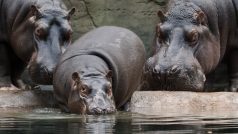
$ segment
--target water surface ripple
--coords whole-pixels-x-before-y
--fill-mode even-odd
[[[209,116],[201,115],[203,116],[193,115],[185,115],[179,116],[177,113],[176,116],[163,116],[163,114],[153,115],[149,115],[127,112],[117,112],[116,114],[106,115],[99,115],[95,116],[91,115],[81,115],[69,114],[61,113],[58,109],[40,108],[42,109],[26,110],[1,110],[0,117],[0,134],[83,134],[87,133],[96,134],[112,133],[125,134],[129,133],[144,134],[185,134],[194,133],[201,134],[224,133],[238,133],[238,117],[230,116],[232,117],[227,116],[223,117]]]

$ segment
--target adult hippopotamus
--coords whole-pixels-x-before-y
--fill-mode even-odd
[[[68,11],[62,2],[58,0],[17,0],[13,1],[9,0],[0,0],[0,87],[13,87],[24,88],[24,84],[20,78],[22,71],[23,73],[24,68],[28,66],[29,73],[33,81],[39,84],[52,84],[52,75],[60,54],[64,51],[66,46],[70,43],[72,31],[69,20],[72,15],[75,11],[75,7]]]
[[[221,61],[225,61],[227,63],[230,80],[230,85],[229,89],[232,91],[237,91],[238,87],[238,30],[237,32],[238,24],[238,18],[237,14],[238,4],[238,0],[171,0],[168,5],[168,9],[166,15],[159,10],[158,15],[161,21],[156,27],[156,32],[154,44],[154,54],[146,61],[145,70],[146,78],[149,84],[149,89],[174,90],[204,91],[204,83],[208,74],[215,70]]]
[[[144,62],[145,64],[145,49],[143,44],[139,37],[134,33],[124,28],[112,26],[103,26],[87,33],[80,38],[70,46],[67,49],[58,63],[54,74],[53,83],[55,97],[62,111],[83,114],[102,114],[115,112],[117,108],[122,108],[125,103],[129,100],[135,90],[139,89],[142,77]]]

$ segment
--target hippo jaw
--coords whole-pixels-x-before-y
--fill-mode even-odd
[[[42,65],[35,63],[37,62],[31,62],[28,66],[27,68],[32,80],[36,83],[46,85],[51,85],[53,81],[53,73],[52,75],[54,67],[54,66],[50,69],[47,68],[49,67],[43,66]]]
[[[170,63],[167,63],[168,66],[165,67],[163,63],[162,64],[157,62],[156,61],[157,57],[156,56],[148,59],[148,60],[145,67],[147,75],[151,76],[150,81],[152,82],[152,86],[150,87],[157,88],[152,90],[159,90],[178,91],[203,91],[204,84],[206,80],[206,77],[201,68],[199,64],[194,64],[197,66],[191,67],[185,67],[185,65],[180,65],[175,63],[171,65]]]
[[[54,68],[55,68],[58,61],[60,55],[65,51],[66,47],[70,44],[72,31],[69,21],[70,16],[75,12],[74,8],[68,12],[64,11],[65,10],[56,9],[42,10],[33,5],[31,8],[33,15],[30,19],[29,17],[29,21],[33,26],[33,33],[34,51],[32,54],[31,58],[28,65],[28,69],[31,77],[33,81],[39,84],[42,84],[47,85],[52,84],[53,80],[53,74]]]
[[[78,73],[76,72],[72,74],[73,83],[72,90],[69,97],[68,101],[68,105],[70,112],[81,114],[94,114],[92,115],[99,114],[108,114],[116,112],[116,109],[114,99],[112,93],[111,84],[107,78],[107,76],[98,78],[83,78],[85,77],[80,78]]]

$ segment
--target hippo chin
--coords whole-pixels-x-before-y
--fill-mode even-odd
[[[53,76],[54,95],[60,107],[63,111],[81,114],[105,114],[117,112],[117,109],[122,109],[125,104],[129,101],[134,91],[140,88],[140,84],[142,79],[143,68],[145,61],[145,49],[143,43],[136,34],[124,28],[109,26],[104,26],[93,30],[84,35],[71,45],[67,49],[60,59]]]
[[[24,84],[20,78],[21,74],[27,66],[32,79],[35,83],[42,84],[52,84],[53,72],[54,69],[61,53],[64,52],[66,46],[70,43],[72,31],[69,20],[72,15],[75,11],[75,8],[68,11],[62,2],[57,0],[18,0],[14,1],[4,0],[0,0],[1,5],[0,10],[0,79],[0,87],[6,87],[15,86],[19,88],[24,88]]]
[[[204,84],[206,81],[206,75],[215,70],[221,61],[227,62],[230,79],[230,90],[235,92],[238,88],[238,62],[236,61],[238,57],[238,49],[237,30],[237,10],[238,2],[233,0],[220,1],[216,0],[171,0],[169,4],[167,13],[165,14],[160,11],[158,12],[161,22],[156,27],[156,33],[154,43],[154,53],[147,61],[145,67],[145,75],[148,82],[150,90],[157,89],[166,90],[177,90],[200,91],[204,91]]]

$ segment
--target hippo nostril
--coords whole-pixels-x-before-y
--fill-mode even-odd
[[[153,69],[153,73],[158,74],[160,73],[160,68],[157,64]]]
[[[168,72],[169,75],[174,75],[179,73],[180,71],[179,66],[175,65],[174,64]]]
[[[53,75],[53,72],[47,69],[47,67],[43,66],[42,68],[42,72],[43,71],[46,73],[48,78],[52,79]]]
[[[106,109],[102,109],[102,113],[105,114],[109,111]]]
[[[159,80],[161,77],[161,71],[159,65],[157,65],[153,68],[152,72],[153,70],[152,75],[152,77],[155,79]]]
[[[102,112],[103,111],[98,108],[94,108],[91,110],[91,114],[101,114]]]
[[[157,71],[154,67],[152,71],[154,72],[152,73],[155,73],[156,75]]]

